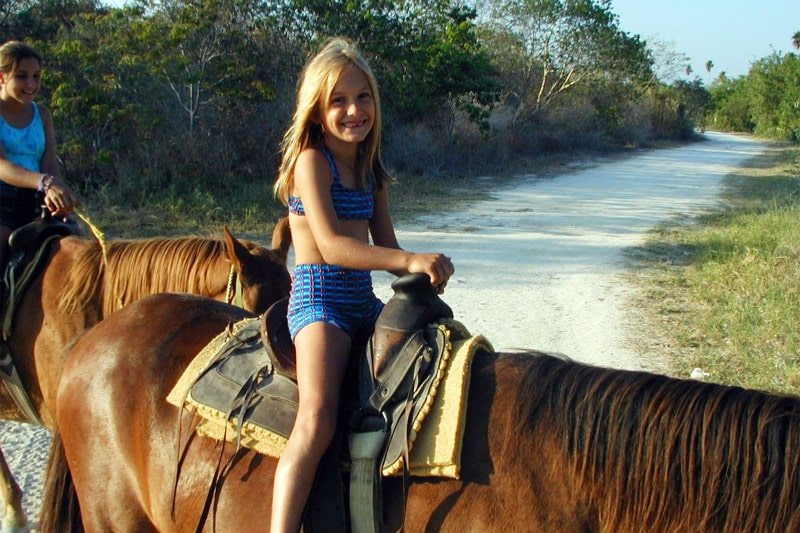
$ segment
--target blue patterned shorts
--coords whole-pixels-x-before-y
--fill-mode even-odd
[[[302,264],[295,267],[292,274],[292,284],[288,309],[288,323],[292,340],[302,328],[314,322],[324,322],[334,325],[352,337],[361,333],[370,333],[384,305],[373,293],[371,272],[345,268],[326,264]]]

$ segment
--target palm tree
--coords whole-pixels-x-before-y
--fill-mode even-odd
[[[793,46],[799,50],[800,50],[800,31],[798,31],[792,36],[792,40]]]
[[[705,67],[708,73],[709,83],[710,85],[711,81],[711,70],[712,70],[714,66],[713,61],[709,60],[705,63]]]

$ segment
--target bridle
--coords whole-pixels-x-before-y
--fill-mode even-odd
[[[243,290],[241,279],[236,270],[234,265],[232,265],[230,271],[226,293],[226,303],[239,307],[244,309]]]

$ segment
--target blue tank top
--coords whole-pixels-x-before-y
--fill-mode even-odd
[[[38,105],[33,103],[33,117],[30,123],[25,128],[17,128],[10,125],[0,115],[0,142],[8,160],[30,171],[39,172],[41,159],[45,149],[45,132]]]
[[[370,179],[365,189],[349,189],[343,185],[333,157],[326,146],[322,146],[321,150],[328,161],[332,174],[331,195],[337,217],[341,220],[368,220],[372,218],[374,211],[374,180]],[[296,215],[304,216],[305,212],[300,198],[295,196],[288,196],[289,212]]]

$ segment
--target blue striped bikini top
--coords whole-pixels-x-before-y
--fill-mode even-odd
[[[344,186],[341,182],[340,175],[332,155],[326,147],[322,145],[321,150],[328,161],[332,174],[331,195],[337,217],[341,220],[368,220],[372,218],[374,211],[374,180],[368,180],[366,189],[351,189]],[[304,216],[305,214],[301,198],[294,196],[289,196],[288,201],[289,212],[296,215]]]

